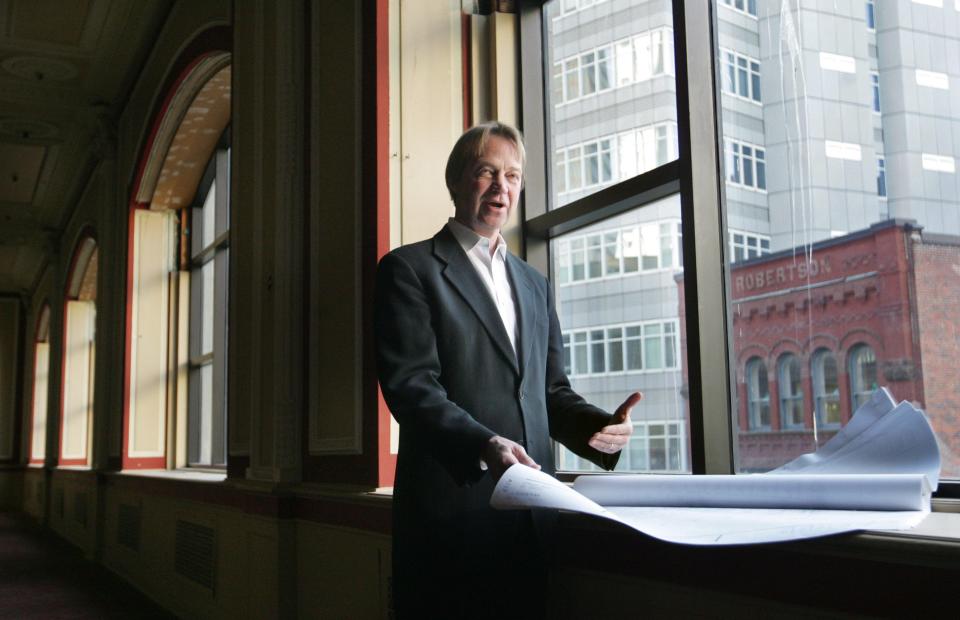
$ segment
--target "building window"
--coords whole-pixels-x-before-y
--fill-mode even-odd
[[[562,0],[560,13],[556,18],[564,17],[583,10],[590,7],[608,1],[606,0]]]
[[[686,470],[684,451],[685,447],[683,423],[679,421],[634,422],[634,431],[624,452],[626,459],[625,468],[631,471],[668,472],[677,472]]]
[[[867,29],[871,31],[874,31],[876,27],[875,8],[875,0],[866,0],[865,7],[865,17]]]
[[[745,56],[731,50],[721,50],[723,61],[722,86],[723,91],[749,101],[756,103],[761,103],[760,76],[760,62],[755,59]]]
[[[624,449],[616,469],[622,471],[658,473],[671,472],[683,472],[687,470],[685,427],[683,420],[656,421],[637,421],[633,423],[633,432],[627,445]],[[599,471],[598,467],[561,446],[558,462],[561,469],[573,471]]]
[[[622,133],[559,148],[555,154],[555,186],[557,193],[562,196],[561,201],[567,199],[566,194],[587,189],[593,189],[635,176],[664,164],[676,158],[677,146],[676,123],[669,122],[632,129]]]
[[[750,259],[770,253],[770,239],[768,236],[749,233],[741,231],[730,230],[729,235],[732,262],[737,262]]]
[[[862,150],[859,144],[826,140],[824,143],[824,151],[827,158],[838,159],[850,161],[861,161],[862,157]]]
[[[879,114],[881,112],[880,103],[880,98],[879,75],[877,72],[871,72],[870,77],[871,77],[872,101],[872,108],[874,112]]]
[[[877,173],[877,195],[882,198],[887,198],[887,192],[885,174],[885,158],[881,157],[877,159],[878,172]]]
[[[770,405],[768,380],[766,367],[762,359],[758,357],[749,359],[745,367],[748,405],[748,430],[757,431],[770,429]]]
[[[877,364],[874,350],[866,344],[856,345],[851,351],[849,359],[849,371],[852,405],[852,412],[856,410],[869,399],[871,394],[877,389]]]
[[[569,331],[563,334],[565,371],[571,377],[611,374],[627,372],[645,372],[675,369],[679,367],[678,347],[678,323],[674,321],[653,321],[644,323],[612,326]]]
[[[562,59],[553,65],[553,91],[555,95],[554,105],[566,103],[612,89],[651,79],[657,76],[673,74],[672,53],[672,29],[656,29],[606,45],[593,48]]]
[[[30,464],[43,464],[46,454],[46,443],[49,379],[50,359],[49,327],[50,319],[50,304],[44,304],[38,316],[35,333],[33,382],[29,453],[28,460]]]
[[[781,422],[781,427],[785,429],[798,429],[804,427],[804,403],[801,379],[801,367],[798,357],[793,354],[785,354],[778,360],[778,382]]]
[[[825,427],[837,427],[841,424],[838,370],[836,359],[832,352],[822,349],[816,352],[812,360],[812,373],[813,394],[815,402],[815,414],[818,425]]]
[[[727,183],[749,189],[766,191],[766,166],[765,149],[743,142],[729,139],[725,141],[726,147],[726,169]]]
[[[557,268],[555,277],[561,286],[605,278],[621,277],[640,273],[657,271],[663,269],[678,269],[682,267],[680,227],[678,222],[670,220],[665,222],[653,222],[585,235],[563,238],[556,244],[557,258]]]
[[[956,168],[953,156],[947,156],[928,153],[921,153],[921,164],[923,169],[936,172],[955,173]]]
[[[757,0],[721,0],[723,5],[736,11],[742,13],[755,17],[757,16]]]
[[[188,435],[188,465],[226,467],[226,347],[227,325],[227,288],[229,253],[229,190],[230,150],[226,144],[221,144],[212,156],[197,195],[198,200],[191,209],[190,260],[190,311]]]

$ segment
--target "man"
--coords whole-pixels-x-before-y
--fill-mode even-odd
[[[446,182],[456,213],[432,239],[398,248],[383,258],[377,272],[375,318],[379,378],[384,396],[401,429],[394,499],[393,593],[396,610],[401,617],[543,616],[546,573],[540,540],[552,515],[493,511],[488,504],[496,482],[507,468],[516,464],[554,471],[551,437],[608,470],[614,467],[631,433],[630,410],[642,397],[635,392],[611,415],[585,402],[570,386],[564,371],[561,333],[549,284],[539,273],[509,253],[500,232],[517,204],[522,186],[525,151],[518,131],[501,123],[483,123],[462,134],[447,161]]]

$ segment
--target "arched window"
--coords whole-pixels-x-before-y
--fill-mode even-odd
[[[63,375],[62,380],[59,465],[89,466],[93,418],[96,298],[98,253],[96,243],[92,237],[85,237],[77,244],[67,285],[64,313],[63,342]]]
[[[849,373],[852,404],[852,411],[856,411],[860,406],[868,400],[873,391],[877,389],[877,366],[875,353],[871,347],[865,344],[859,344],[852,348],[849,357]]]
[[[811,367],[815,412],[818,425],[822,427],[837,427],[841,424],[838,369],[836,358],[832,352],[826,349],[820,349],[813,356]]]
[[[781,428],[788,429],[804,428],[804,407],[801,377],[801,367],[798,357],[790,352],[781,356],[778,361],[778,386],[780,403]]]
[[[761,358],[755,357],[748,360],[746,367],[746,377],[748,397],[749,430],[770,430],[770,413],[769,390],[766,366]]]
[[[172,468],[191,466],[226,467],[226,354],[229,227],[231,58],[228,52],[211,52],[193,63],[177,84],[177,90],[158,119],[154,141],[148,145],[141,176],[134,192],[132,220],[128,353],[129,374],[124,433],[123,469]]]
[[[32,397],[29,452],[28,461],[32,464],[43,464],[46,454],[46,441],[50,356],[49,332],[50,310],[49,304],[44,304],[38,316],[35,333],[34,350],[34,367]]]

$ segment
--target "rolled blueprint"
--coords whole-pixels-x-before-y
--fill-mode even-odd
[[[929,506],[931,492],[929,484],[924,474],[796,474],[787,476],[751,475],[642,475],[580,476],[573,485],[575,490],[598,504],[608,507],[650,507],[759,508],[847,510],[896,511],[923,510]]]

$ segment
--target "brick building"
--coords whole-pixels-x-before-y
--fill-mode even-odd
[[[944,476],[960,475],[960,389],[956,382],[956,360],[960,358],[960,295],[956,283],[960,276],[960,237],[926,234],[911,220],[888,220],[847,235],[733,264],[731,268],[732,327],[738,403],[739,463],[740,471],[765,471],[818,447],[847,423],[856,407],[876,386],[887,386],[896,399],[912,401],[925,409],[940,441]],[[680,285],[681,313],[683,309],[683,289]]]

